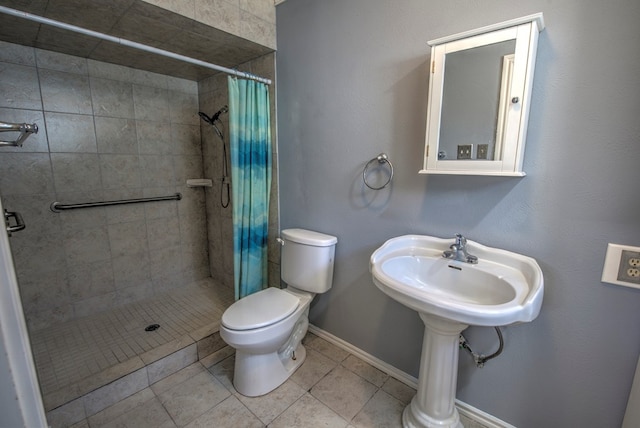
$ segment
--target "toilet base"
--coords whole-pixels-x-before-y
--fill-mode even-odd
[[[266,354],[250,354],[236,349],[233,385],[240,394],[250,397],[260,396],[269,393],[285,382],[306,359],[306,348],[300,343],[296,348],[293,356],[287,356],[283,353],[277,352]]]

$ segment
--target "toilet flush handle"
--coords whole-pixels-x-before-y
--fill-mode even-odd
[[[279,237],[275,240],[279,243],[283,246],[284,246],[285,242],[284,240]]]

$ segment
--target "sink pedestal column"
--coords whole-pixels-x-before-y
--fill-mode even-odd
[[[446,320],[426,314],[419,313],[425,325],[417,393],[405,410],[402,417],[403,427],[408,428],[463,428],[455,404],[455,398],[458,368],[459,346],[459,335],[468,325]]]

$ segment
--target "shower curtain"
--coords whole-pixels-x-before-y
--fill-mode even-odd
[[[230,132],[234,244],[234,284],[236,300],[267,287],[268,281],[267,246],[269,203],[272,165],[271,148],[270,112],[268,86],[255,81],[228,77],[229,98]]]

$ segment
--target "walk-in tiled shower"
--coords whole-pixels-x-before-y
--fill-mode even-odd
[[[226,104],[226,78],[218,75],[198,82],[0,41],[0,93],[0,119],[4,121],[36,123],[40,130],[19,147],[0,150],[0,194],[6,207],[21,213],[28,227],[10,238],[19,286],[46,411],[59,413],[81,411],[86,417],[223,346],[217,333],[220,316],[233,299],[231,209],[217,207],[220,153],[212,138],[203,134],[197,112]],[[183,198],[176,200],[55,212],[49,206],[55,201],[66,204],[164,196],[180,193]],[[272,244],[269,267],[274,286],[279,283],[278,247]],[[273,75],[273,55],[239,66],[249,70],[266,67]],[[187,178],[213,178],[213,188],[187,188]],[[273,242],[277,236],[277,203],[272,204],[270,228]],[[159,329],[145,332],[145,327],[158,323]],[[278,200],[276,179],[271,200]]]

